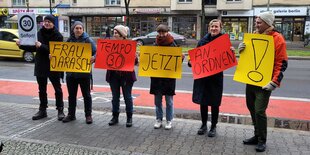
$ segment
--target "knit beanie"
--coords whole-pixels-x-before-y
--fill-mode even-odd
[[[256,17],[258,17],[264,21],[264,22],[270,26],[273,26],[273,24],[275,17],[273,13],[268,11],[266,12],[261,13]]]
[[[123,37],[127,37],[128,31],[128,30],[125,26],[121,25],[118,25],[114,27],[114,31],[115,30],[119,33],[121,33],[119,34]]]
[[[158,27],[156,29],[157,32],[161,31],[166,32],[170,31],[169,30],[168,26],[163,24],[162,24],[158,25]]]
[[[45,16],[44,20],[48,20],[54,24],[55,26],[55,17],[52,15],[49,15]]]
[[[72,32],[73,31],[75,27],[75,26],[80,25],[81,25],[84,30],[84,24],[80,21],[75,21],[73,25],[71,27]]]

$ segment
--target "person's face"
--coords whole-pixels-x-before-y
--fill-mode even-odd
[[[158,31],[158,33],[159,37],[163,37],[167,36],[168,32],[162,31]]]
[[[269,28],[270,26],[264,22],[261,18],[257,17],[255,20],[255,27],[260,34],[262,34],[265,30]]]
[[[215,36],[219,34],[221,30],[220,22],[213,22],[212,24],[211,22],[210,29],[211,36]]]
[[[122,38],[120,33],[116,30],[114,30],[113,33],[114,38],[117,40],[122,40],[124,38]]]
[[[74,32],[75,37],[78,37],[82,35],[84,31],[82,25],[76,25],[74,28],[73,32]]]
[[[43,22],[43,26],[47,29],[51,29],[55,26],[54,25],[50,20],[44,20]]]

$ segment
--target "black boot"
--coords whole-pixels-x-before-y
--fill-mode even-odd
[[[47,117],[47,113],[46,110],[39,110],[32,118],[32,120],[37,120]]]
[[[118,123],[119,112],[113,112],[112,116],[113,114],[113,116],[109,123],[107,123],[111,126],[114,125]]]
[[[204,135],[207,131],[207,125],[206,124],[202,124],[200,128],[197,133],[199,135]]]
[[[75,115],[71,115],[69,114],[61,120],[63,121],[61,122],[65,123],[70,122],[76,120],[76,119]]]
[[[64,119],[65,115],[63,111],[63,107],[59,107],[61,108],[57,108],[58,112],[58,120],[60,121]]]
[[[130,112],[125,113],[127,114],[126,128],[127,127],[131,127],[132,125],[132,114],[134,113]]]

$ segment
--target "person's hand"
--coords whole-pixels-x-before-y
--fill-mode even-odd
[[[232,46],[231,45],[230,50],[234,52],[235,50],[236,49]]]
[[[20,41],[18,40],[16,40],[16,45],[19,46],[20,46]]]
[[[53,58],[52,57],[50,53],[49,55],[49,59]]]
[[[244,42],[241,42],[238,47],[239,54],[245,49],[246,45]]]
[[[42,47],[40,46],[42,45],[41,42],[37,41],[35,43],[36,48]]]
[[[271,91],[275,90],[278,86],[277,84],[272,81],[271,80],[268,84],[261,88],[264,90]]]
[[[96,56],[92,56],[90,60],[91,63],[94,63],[96,58],[94,57]]]

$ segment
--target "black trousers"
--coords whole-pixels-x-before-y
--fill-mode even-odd
[[[38,77],[38,76],[36,77],[37,81],[39,90],[40,108],[38,109],[42,110],[46,110],[48,102],[47,93],[47,89],[48,79],[50,80],[53,86],[55,93],[56,105],[56,109],[63,108],[64,105],[63,100],[63,93],[62,91],[60,77],[56,76],[44,77]]]
[[[211,128],[215,128],[218,122],[219,112],[219,106],[211,106]],[[206,105],[200,105],[201,118],[202,124],[202,125],[206,125],[207,124],[208,116],[208,106]]]
[[[67,87],[69,95],[68,97],[69,107],[68,109],[69,113],[68,115],[75,116],[76,107],[77,103],[77,99],[78,85],[80,85],[80,89],[82,93],[84,101],[84,108],[85,116],[91,116],[92,110],[92,100],[90,92],[90,79],[89,77],[83,78],[78,78],[67,76],[66,79]]]

